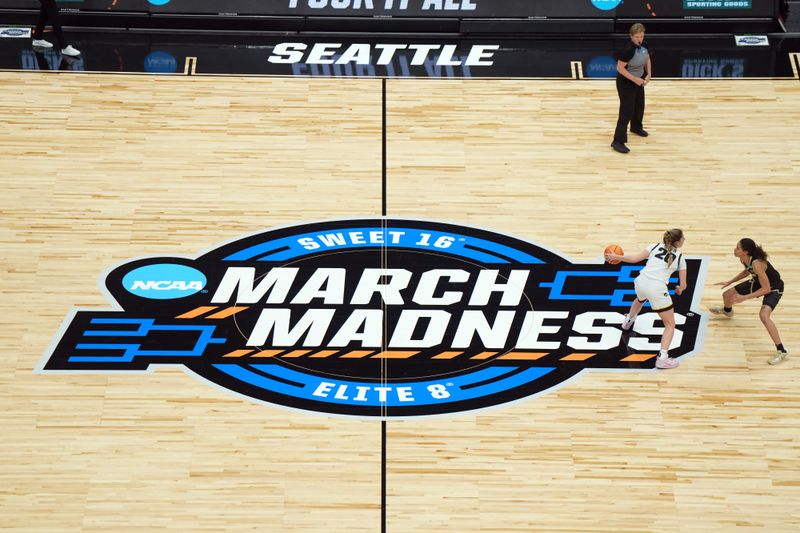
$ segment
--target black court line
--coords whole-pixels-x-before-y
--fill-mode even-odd
[[[387,216],[387,136],[386,129],[387,125],[386,108],[386,78],[382,78],[382,88],[382,209],[381,213],[383,217]]]
[[[386,456],[387,434],[387,424],[384,419],[381,423],[381,448],[382,452],[381,457],[382,470],[381,485],[381,532],[386,533],[386,491],[387,487],[386,478]]]
[[[387,217],[387,128],[386,105],[386,79],[381,79],[382,101],[382,156],[381,160],[382,192],[382,201],[381,216]],[[381,422],[381,532],[386,533],[386,504],[387,482],[387,423],[385,417]],[[382,374],[385,369],[385,358],[382,364]],[[385,327],[386,314],[384,312],[384,325]]]

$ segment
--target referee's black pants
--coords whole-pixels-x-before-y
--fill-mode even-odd
[[[616,81],[616,86],[620,102],[618,119],[614,136],[614,141],[625,144],[628,139],[627,133],[629,122],[631,131],[639,131],[643,129],[643,120],[645,104],[645,93],[644,86],[640,86],[629,80],[621,76],[617,76]]]
[[[41,7],[38,20],[33,35],[33,39],[42,39],[45,26],[48,22],[51,24],[59,48],[65,48],[67,44],[63,34],[60,19],[59,8],[55,0],[40,0]]]

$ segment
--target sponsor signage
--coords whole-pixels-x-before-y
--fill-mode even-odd
[[[686,78],[743,78],[746,70],[746,62],[744,58],[736,58],[714,57],[698,58],[684,58],[681,67],[681,77]]]
[[[604,18],[609,16],[608,4],[620,3],[613,0],[405,0],[280,0],[266,4],[259,0],[172,0],[161,6],[153,6],[152,12],[188,12],[211,13],[223,12],[227,14],[241,15],[269,13],[279,15],[313,16],[384,17],[447,18],[536,17],[565,17]]]
[[[683,0],[684,9],[691,10],[731,10],[752,9],[752,0]]]
[[[681,18],[688,14],[697,15],[701,11],[716,12],[716,16],[725,16],[719,11],[747,9],[753,17],[775,17],[777,0],[656,0],[530,0],[269,0],[71,0],[60,2],[63,10],[70,12],[92,11],[97,12],[135,12],[157,14],[199,14],[230,17],[240,16],[353,17],[389,17],[483,19],[499,18],[538,19],[554,18],[569,19],[648,18]],[[0,0],[0,9],[33,9],[31,0]]]
[[[19,38],[24,39],[31,38],[31,28],[4,27],[0,27],[0,38]]]
[[[101,281],[115,309],[72,311],[39,365],[41,372],[150,372],[164,365],[177,365],[192,375],[254,401],[314,412],[363,417],[405,417],[463,412],[498,405],[543,393],[587,371],[640,371],[652,369],[663,328],[656,313],[641,313],[632,333],[622,334],[621,323],[634,294],[633,282],[641,266],[574,263],[551,249],[507,235],[472,227],[432,221],[378,218],[318,222],[273,229],[226,243],[195,258],[159,257],[136,259],[111,269]],[[675,358],[693,353],[701,344],[705,319],[697,311],[705,268],[704,259],[688,259],[689,290],[675,300],[677,329],[670,352]]]
[[[735,35],[735,42],[737,46],[769,46],[769,41],[767,35]]]

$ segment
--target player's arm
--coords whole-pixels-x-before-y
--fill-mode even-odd
[[[678,296],[686,289],[687,285],[687,273],[686,268],[679,270],[679,285],[677,286],[675,291]]]
[[[753,264],[753,270],[757,277],[760,285],[758,290],[746,295],[736,295],[741,297],[737,299],[739,302],[747,299],[756,298],[763,296],[771,292],[771,286],[768,278],[766,274],[766,262],[761,260],[756,260]]]
[[[646,259],[649,255],[650,251],[645,249],[637,254],[631,254],[621,255],[610,253],[605,254],[605,259],[608,261],[619,261],[627,263],[638,263]]]
[[[715,285],[721,286],[723,288],[736,282],[748,276],[748,270],[744,269],[738,274],[733,278],[727,281],[715,283]]]

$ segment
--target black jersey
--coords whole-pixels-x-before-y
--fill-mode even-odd
[[[769,282],[771,290],[782,292],[784,288],[784,283],[779,273],[772,265],[769,261],[765,261],[767,266],[765,272]],[[750,263],[746,266],[747,270],[752,276],[752,282],[758,282],[758,277],[753,269],[753,264],[755,260],[751,259]]]

